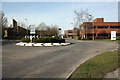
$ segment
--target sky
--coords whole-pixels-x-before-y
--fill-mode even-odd
[[[46,23],[48,25],[55,24],[59,26],[62,30],[62,34],[63,33],[65,29],[66,30],[72,29],[74,27],[72,23],[74,22],[74,10],[81,11],[79,10],[84,10],[88,9],[88,12],[92,15],[94,16],[94,20],[96,18],[105,18],[105,21],[108,22],[117,22],[118,20],[118,2],[2,2],[2,10],[5,14],[8,19],[10,25],[12,21],[12,17],[18,21],[19,21],[25,22],[26,25],[27,23],[25,19],[29,20],[28,21],[28,25],[33,25],[33,24],[37,26],[42,22]]]
[[[47,1],[54,2],[119,2],[119,0],[3,0],[1,1],[8,2],[49,2]]]

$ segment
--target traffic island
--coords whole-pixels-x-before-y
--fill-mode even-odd
[[[15,44],[18,46],[50,46],[48,47],[53,46],[66,46],[71,44],[73,43],[69,43],[65,41],[66,40],[58,37],[46,37],[38,38],[36,37],[31,39],[29,38],[23,38],[22,37],[21,42]]]
[[[44,47],[44,46],[48,47],[52,46],[50,47],[55,46],[65,46],[73,44],[71,43],[30,43],[20,42],[15,44],[18,46],[29,46],[40,47],[40,46]]]

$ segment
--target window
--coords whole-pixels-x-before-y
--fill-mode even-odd
[[[95,34],[87,34],[87,36],[93,36]]]
[[[120,34],[116,34],[116,36],[120,36]]]
[[[74,33],[72,32],[67,32],[70,33]]]
[[[100,33],[102,34],[98,34],[98,36],[108,36],[108,34],[104,33]]]
[[[96,26],[93,27],[96,28]]]
[[[90,26],[86,29],[92,29],[96,28],[96,26]]]
[[[120,28],[120,26],[110,26],[110,28]]]
[[[98,26],[98,28],[108,28],[108,26]]]

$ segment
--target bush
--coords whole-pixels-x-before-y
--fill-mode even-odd
[[[73,38],[79,40],[82,38],[80,36],[76,36],[76,37]]]
[[[116,40],[120,40],[120,36],[118,36],[117,35]]]
[[[92,40],[94,38],[88,38],[88,40]]]
[[[28,38],[22,38],[21,41],[24,42],[30,42],[30,39]]]
[[[32,42],[35,42],[39,39],[36,37],[34,38],[32,38]]]
[[[65,39],[60,39],[59,43],[65,43]]]
[[[33,42],[40,43],[65,43],[65,39],[58,38],[48,37],[43,37],[41,38],[37,38],[33,39]]]

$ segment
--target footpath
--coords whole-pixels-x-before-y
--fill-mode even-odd
[[[112,72],[108,73],[103,77],[106,78],[119,78],[119,80],[120,80],[120,76],[119,75],[118,77],[120,68],[118,68],[118,69]]]

